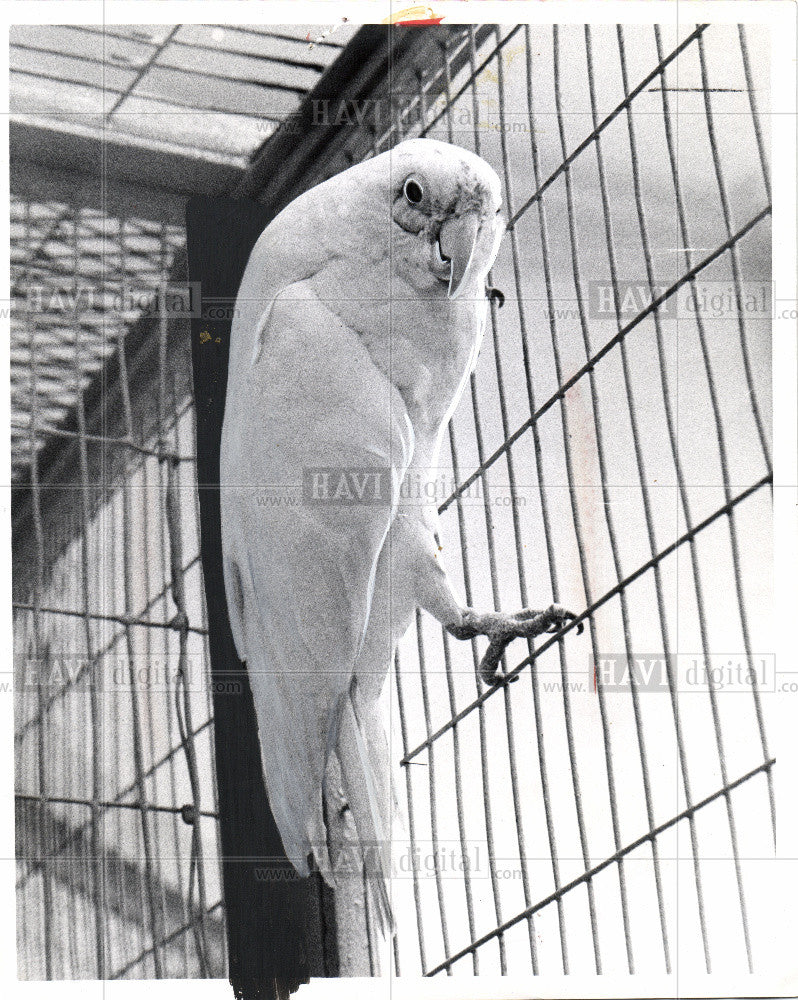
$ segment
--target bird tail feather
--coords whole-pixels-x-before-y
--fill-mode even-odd
[[[387,937],[394,933],[394,924],[388,889],[387,874],[390,870],[390,830],[386,828],[390,811],[390,775],[383,762],[373,760],[364,731],[356,710],[357,696],[352,688],[343,698],[337,750],[346,799],[351,811],[358,837],[368,897],[369,912],[374,914],[377,927],[383,936]]]

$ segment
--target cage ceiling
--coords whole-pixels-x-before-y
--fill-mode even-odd
[[[423,109],[445,90],[447,74],[455,75],[467,62],[471,44],[479,44],[491,29],[447,26],[426,29],[340,26],[221,27],[209,25],[145,26],[25,26],[12,28],[10,144],[12,263],[12,481],[18,488],[72,462],[64,447],[79,436],[77,412],[100,404],[107,391],[106,370],[123,343],[132,354],[158,288],[169,278],[184,282],[184,210],[187,196],[231,194],[261,200],[266,196],[275,211],[302,191],[369,154],[402,128],[394,121],[316,120],[314,100],[345,95],[372,108],[391,105],[395,91]],[[24,490],[16,490],[14,525],[24,523]],[[109,433],[99,412],[96,434]]]
[[[76,26],[27,25],[12,27],[10,39],[12,310],[11,337],[12,422],[12,480],[17,483],[29,476],[31,455],[52,437],[127,330],[141,312],[142,298],[162,281],[183,241],[182,205],[187,194],[231,190],[241,177],[252,155],[298,107],[357,30],[345,24],[329,34],[321,26],[235,26],[190,25]]]
[[[255,147],[294,110],[356,30],[346,24],[324,38],[320,26],[241,27],[200,25],[67,26],[27,25],[10,29],[11,115],[63,125],[69,132],[124,139],[135,148],[158,145],[242,164]]]

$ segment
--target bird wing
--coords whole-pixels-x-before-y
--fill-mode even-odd
[[[233,635],[239,655],[246,662],[257,715],[265,781],[270,804],[288,856],[302,875],[308,872],[307,854],[313,853],[323,874],[330,871],[322,797],[326,763],[336,743],[339,721],[367,624],[378,557],[395,512],[395,499],[413,452],[412,426],[400,394],[375,367],[360,340],[313,291],[306,281],[284,287],[263,309],[257,357],[229,388],[222,443],[221,498],[225,585]]]

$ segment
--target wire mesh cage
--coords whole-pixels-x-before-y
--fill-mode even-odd
[[[17,389],[28,405],[25,444],[16,450],[31,472],[17,505],[23,549],[15,557],[16,612],[18,837],[21,868],[17,891],[20,919],[20,974],[27,978],[206,975],[224,968],[224,937],[217,866],[210,689],[202,679],[205,630],[192,473],[193,428],[185,375],[172,372],[165,322],[154,345],[159,364],[143,373],[139,364],[128,371],[125,337],[96,344],[92,308],[79,303],[68,317],[67,332],[52,323],[48,311],[26,312],[17,329],[19,364],[29,366]],[[83,408],[83,382],[112,354],[117,365],[122,427],[91,426]],[[138,220],[119,220],[115,281],[106,274],[105,291],[114,294],[129,281],[126,252],[135,257],[137,278],[144,245]],[[170,232],[149,234],[150,287],[167,281]],[[73,234],[76,259],[91,262],[93,233],[78,207],[65,225]],[[54,398],[46,377],[50,365],[61,379],[67,365],[75,374],[70,393]],[[51,434],[59,443],[45,483],[39,479],[39,455]],[[53,426],[61,407],[77,403],[77,430]],[[22,245],[34,248],[21,281],[30,283],[37,241],[28,237]],[[52,302],[58,291],[47,283],[30,286]],[[26,224],[37,207],[27,200],[19,207]],[[75,288],[87,280],[75,267]],[[104,266],[112,264],[106,247]]]
[[[502,170],[510,232],[490,280],[505,292],[504,308],[491,304],[491,326],[470,388],[448,431],[448,476],[440,480],[445,556],[455,564],[468,605],[510,608],[553,599],[585,610],[589,642],[547,640],[507,665],[506,684],[485,690],[473,676],[479,653],[453,644],[420,617],[396,663],[398,752],[405,769],[411,855],[426,862],[404,882],[416,928],[398,936],[399,967],[426,972],[605,971],[754,967],[752,933],[745,894],[758,858],[769,851],[773,793],[759,682],[774,679],[754,658],[768,648],[769,428],[769,189],[764,139],[757,106],[765,88],[756,84],[743,28],[498,29],[478,45],[472,32],[468,62],[453,80],[443,65],[444,92],[429,106],[420,87],[415,132],[470,146]],[[751,684],[732,697],[719,677],[734,665]],[[690,674],[711,664],[702,686]]]
[[[773,849],[773,790],[765,721],[770,593],[770,287],[767,35],[735,26],[531,27],[436,28],[420,54],[395,52],[387,72],[317,113],[340,118],[331,140],[284,192],[277,177],[249,192],[277,203],[410,135],[428,135],[475,149],[502,175],[509,230],[490,280],[505,296],[494,300],[478,367],[447,432],[435,501],[442,514],[444,556],[469,606],[508,609],[556,600],[578,611],[587,631],[508,650],[504,682],[488,689],[477,678],[480,644],[457,644],[421,616],[397,653],[388,715],[407,831],[394,844],[395,969],[400,975],[750,970],[763,952],[753,863]],[[19,970],[22,978],[222,975],[225,958],[213,767],[213,731],[195,494],[188,324],[166,304],[185,279],[178,197],[149,216],[81,193],[67,199],[56,176],[24,169],[11,185],[15,295],[12,347]],[[155,302],[119,307],[125,288],[155,287]],[[182,36],[165,31],[159,53]]]
[[[29,25],[11,31],[12,179],[11,214],[13,303],[11,343],[17,845],[18,964],[20,978],[131,978],[220,976],[226,968],[225,930],[220,878],[211,693],[199,551],[189,328],[185,306],[184,202],[199,185],[214,190],[236,182],[251,150],[276,129],[339,53],[349,30],[307,52],[306,29],[295,25],[270,30],[198,25],[96,27]]]

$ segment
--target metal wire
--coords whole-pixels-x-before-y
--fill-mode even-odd
[[[677,686],[670,660],[672,648],[668,631],[661,572],[658,564],[654,569],[662,647],[668,664],[667,679],[681,776],[688,808],[693,804],[677,693]],[[634,117],[628,110],[627,120],[636,210],[639,226],[649,288],[653,289],[655,284],[653,265],[644,211]],[[659,313],[655,312],[653,316],[656,335],[659,369],[670,451],[678,477],[683,480],[670,398],[662,325]],[[698,837],[693,814],[688,816],[699,918],[705,963],[709,972],[710,962]],[[643,488],[646,517],[646,525],[651,555],[655,554],[657,547],[648,494]],[[669,150],[672,142],[665,81],[667,76],[663,73],[662,82],[663,108]],[[623,36],[619,31],[619,50],[625,91],[628,93],[628,85]],[[656,25],[655,32],[658,56],[662,62],[661,33]],[[639,457],[638,464],[643,484],[642,461]],[[605,218],[608,218],[605,195],[603,195]],[[635,434],[636,451],[639,455],[638,438]]]
[[[393,959],[404,974],[634,971],[655,960],[669,973],[693,947],[708,970],[738,951],[755,967],[755,927],[745,895],[745,846],[735,802],[759,780],[776,819],[762,691],[753,682],[746,703],[755,737],[740,750],[728,742],[732,716],[710,676],[705,695],[684,695],[675,661],[690,615],[705,662],[720,645],[713,628],[738,635],[751,676],[763,613],[746,578],[751,546],[746,529],[773,484],[760,327],[741,308],[750,245],[761,246],[771,208],[768,164],[751,33],[737,29],[739,92],[740,161],[761,180],[762,196],[739,202],[712,81],[717,25],[668,34],[664,28],[454,28],[440,36],[437,62],[391,66],[392,79],[412,82],[389,124],[376,113],[330,155],[329,173],[419,133],[463,144],[486,157],[502,176],[509,232],[490,281],[514,288],[501,311],[493,300],[482,355],[443,447],[453,480],[437,499],[448,557],[469,606],[578,600],[576,621],[505,659],[500,684],[486,688],[478,678],[479,641],[463,647],[419,616],[394,665],[410,854],[430,851],[429,879],[413,865],[406,887],[394,885],[399,925]],[[21,694],[16,729],[19,816],[36,848],[20,856],[21,966],[29,977],[219,976],[223,966],[220,880],[211,861],[219,850],[210,693],[190,685],[191,657],[206,650],[207,626],[200,583],[190,394],[179,372],[188,367],[187,328],[167,317],[164,302],[146,337],[134,340],[99,307],[28,314],[15,343],[15,482],[26,472],[26,504],[15,512],[15,565],[31,566],[13,598],[22,658],[52,665],[71,653],[81,661],[69,677]],[[22,297],[30,280],[73,287],[107,269],[108,287],[145,279],[162,290],[171,276],[176,232],[155,219],[108,218],[74,204],[39,205],[29,197],[14,202],[21,243],[14,287]],[[584,621],[594,657],[604,648],[621,649],[631,663],[648,642],[664,655],[668,711],[653,717],[634,672],[621,695],[595,674],[595,710],[586,718],[574,681],[575,627]],[[700,283],[719,273],[733,288],[735,356],[720,366],[700,308],[671,324],[671,310],[685,299],[697,307]],[[689,130],[709,177],[702,196],[718,206],[699,222],[679,152],[681,109],[672,100],[671,75],[688,74]],[[108,664],[120,655],[131,670],[141,650],[148,660],[172,657],[176,673],[160,698],[149,689],[107,690]],[[718,941],[719,890],[703,861],[722,833],[729,838],[728,863],[741,944]],[[673,903],[669,831],[689,833],[688,865],[696,934],[688,941]],[[690,450],[698,433],[718,467],[717,495],[691,477]],[[86,383],[114,358],[114,407],[87,407]],[[590,280],[607,276],[613,328],[595,322],[589,310]],[[686,383],[705,405],[706,430],[685,426],[679,400]],[[440,853],[451,841],[465,857],[484,848],[477,870],[447,871]],[[634,268],[648,295],[630,315],[623,307],[624,268]],[[175,29],[149,48],[142,79],[161,51],[184,45]],[[74,459],[40,467],[44,446],[56,438]],[[83,730],[90,750],[84,759],[60,751]],[[745,404],[730,407],[722,381],[731,373]],[[620,465],[629,507],[616,507]],[[744,465],[729,449],[740,438],[748,443]],[[64,922],[47,916],[66,898]],[[655,168],[660,187],[653,198],[647,176]],[[504,878],[508,861],[518,873],[515,885]],[[711,241],[693,250],[692,231]],[[660,512],[667,494],[673,526]],[[673,565],[683,590],[674,598]],[[680,352],[694,350],[689,372]],[[73,406],[75,424],[60,425]]]
[[[652,840],[691,815],[738,788],[748,781],[760,774],[769,772],[775,764],[775,759],[770,759],[739,778],[726,787],[718,791],[651,830],[575,879],[560,890],[543,899],[530,909],[515,916],[504,925],[493,930],[429,972],[433,976],[491,940],[497,935],[505,932],[532,913],[542,909],[558,898],[594,877],[603,870]]]
[[[216,809],[203,808],[197,740],[202,739],[202,760],[207,762],[211,727],[207,684],[203,695],[205,716],[196,721],[197,695],[182,682],[187,672],[190,640],[205,639],[208,625],[190,619],[185,580],[197,581],[198,551],[182,553],[185,515],[180,498],[187,495],[176,474],[182,465],[193,470],[193,455],[185,455],[186,435],[177,431],[192,416],[184,396],[168,389],[166,357],[171,362],[167,309],[160,308],[160,359],[150,400],[156,400],[158,435],[150,436],[144,416],[148,398],[138,363],[131,372],[124,336],[113,340],[117,368],[118,420],[86,415],[82,404],[87,353],[78,304],[72,316],[73,394],[78,401],[75,428],[56,435],[76,448],[78,483],[53,478],[41,487],[37,458],[50,426],[38,417],[41,398],[33,324],[45,324],[50,316],[29,318],[30,418],[24,425],[29,438],[31,512],[42,580],[28,592],[15,593],[14,610],[34,642],[25,659],[54,664],[82,649],[73,672],[54,687],[44,675],[37,689],[37,713],[21,718],[15,741],[24,762],[31,732],[40,734],[40,794],[19,786],[18,809],[36,804],[41,838],[32,839],[16,888],[21,899],[29,898],[38,880],[51,900],[72,885],[68,911],[43,926],[40,977],[88,976],[104,978],[132,975],[216,976],[223,963],[218,879],[210,900],[201,825],[217,821]],[[178,641],[177,731],[172,735],[174,717],[133,680],[119,691],[109,673],[119,653],[132,673],[138,664],[159,661],[150,638],[175,635]],[[73,288],[85,272],[83,252],[86,233],[80,208],[71,208],[57,231],[71,242]],[[92,744],[89,786],[71,766],[73,755],[59,747],[84,728]],[[140,227],[121,220],[117,230],[118,264],[123,275],[131,265],[126,242]],[[157,268],[165,280],[171,263],[172,233],[161,226]],[[172,869],[186,885],[179,907],[190,936],[175,930]],[[91,814],[89,820],[53,826],[53,810]],[[148,470],[167,467],[163,488],[147,485]],[[29,969],[36,970],[35,940],[22,937]],[[160,574],[151,574],[147,548],[165,563]],[[171,824],[171,851],[166,847],[160,815]],[[127,897],[122,925],[114,914],[115,901]],[[107,844],[116,842],[137,861],[125,861]],[[180,756],[187,761],[188,782],[174,767]],[[90,712],[85,722],[74,717],[84,703]],[[124,820],[125,814],[137,817],[139,834]],[[83,626],[77,648],[71,624]],[[126,778],[125,758],[133,763],[132,781]],[[189,851],[185,854],[186,825],[192,830]],[[61,511],[60,496],[76,504]],[[50,900],[42,913],[58,912]],[[88,908],[81,900],[92,885]],[[178,614],[168,609],[171,594]],[[95,927],[93,943],[84,933]],[[108,457],[95,466],[94,455]]]
[[[661,307],[681,288],[690,283],[706,268],[723,255],[734,245],[739,242],[759,223],[771,215],[772,209],[768,205],[757,214],[709,255],[693,266],[663,292],[655,296],[648,305],[627,323],[574,374],[564,381],[562,385],[488,457],[439,505],[439,513],[443,513],[458,495],[462,495],[472,485],[503,455],[515,444],[517,440],[557,402],[587,374],[633,330]]]
[[[657,65],[598,125],[594,125],[593,129],[571,153],[566,156],[556,170],[541,184],[536,186],[536,190],[514,215],[508,220],[508,228],[512,228],[534,202],[538,200],[545,192],[598,137],[631,103],[659,75],[707,29],[708,25],[704,24],[699,26],[665,58],[660,60]]]
[[[743,274],[739,248],[770,215],[770,205],[755,207],[748,221],[735,228],[730,212],[723,211],[725,231],[718,234],[715,248],[700,259],[679,250],[685,258],[685,267],[664,284],[655,274],[646,218],[643,166],[636,126],[635,102],[658,76],[662,83],[664,134],[674,184],[674,210],[680,246],[693,246],[685,225],[686,211],[681,202],[680,173],[674,155],[666,70],[690,47],[699,56],[707,25],[693,29],[671,52],[663,53],[660,29],[656,30],[657,65],[637,82],[631,81],[624,29],[617,29],[618,70],[624,96],[607,116],[600,117],[591,30],[584,31],[589,105],[593,128],[568,151],[568,113],[561,98],[565,92],[559,67],[560,31],[553,29],[554,132],[559,136],[560,162],[544,180],[534,132],[536,123],[546,124],[533,115],[531,89],[528,95],[534,191],[516,208],[513,172],[519,170],[510,150],[508,123],[517,120],[517,103],[507,103],[505,62],[515,54],[506,48],[511,34],[497,29],[487,56],[479,56],[474,48],[464,84],[448,85],[444,110],[422,125],[420,134],[435,135],[434,126],[447,127],[447,138],[459,141],[452,122],[458,97],[472,101],[468,132],[475,151],[480,152],[480,109],[476,95],[486,72],[493,69],[511,253],[530,416],[513,429],[504,384],[507,379],[503,359],[507,309],[499,316],[495,305],[491,309],[492,354],[490,355],[497,382],[498,425],[502,441],[489,453],[485,446],[480,389],[473,383],[468,417],[456,418],[449,430],[449,452],[457,485],[438,506],[443,515],[453,507],[457,512],[457,535],[462,549],[461,566],[467,604],[474,603],[469,577],[472,545],[467,544],[467,531],[473,531],[473,500],[467,509],[470,492],[478,483],[485,523],[481,537],[495,607],[500,608],[504,599],[499,583],[488,474],[500,468],[511,495],[518,490],[513,455],[529,431],[554,601],[558,600],[556,544],[547,499],[545,452],[540,432],[545,416],[556,407],[562,422],[563,455],[587,610],[576,619],[588,623],[594,650],[600,647],[595,613],[616,601],[620,612],[620,640],[631,663],[636,655],[633,614],[640,614],[638,599],[630,600],[633,583],[652,577],[653,613],[663,650],[676,753],[686,808],[665,825],[657,823],[646,714],[634,676],[629,677],[630,706],[638,751],[641,797],[650,834],[623,848],[620,787],[614,777],[618,751],[611,736],[612,712],[599,679],[596,679],[615,850],[610,861],[597,866],[590,861],[589,836],[581,805],[577,738],[574,736],[564,644],[557,638],[545,639],[529,651],[531,655],[505,673],[502,683],[463,703],[448,694],[449,713],[430,734],[430,690],[424,691],[425,733],[402,759],[403,765],[432,761],[428,754],[449,734],[458,741],[448,752],[456,764],[463,752],[463,726],[473,711],[482,719],[488,702],[500,689],[506,707],[503,739],[506,740],[510,776],[505,807],[510,818],[513,803],[518,810],[518,763],[514,760],[514,736],[522,726],[511,709],[520,688],[510,685],[526,666],[539,664],[549,648],[557,644],[560,657],[566,746],[574,790],[575,814],[585,874],[565,884],[559,873],[558,833],[550,803],[551,791],[546,776],[551,764],[545,751],[538,670],[531,671],[538,765],[555,887],[540,906],[526,904],[511,921],[497,920],[493,931],[475,937],[473,928],[480,918],[472,909],[467,914],[472,943],[450,955],[452,929],[447,932],[443,960],[428,968],[423,950],[420,965],[426,973],[450,972],[457,961],[467,958],[476,970],[476,959],[484,945],[503,941],[508,930],[553,903],[559,908],[559,944],[563,971],[568,971],[567,926],[561,905],[567,892],[584,884],[587,890],[595,969],[603,969],[593,877],[607,867],[616,867],[628,971],[634,971],[632,909],[634,909],[623,864],[631,850],[647,845],[665,972],[673,970],[670,905],[666,898],[659,835],[673,823],[685,821],[690,835],[696,910],[706,970],[711,970],[708,916],[696,813],[677,680],[673,667],[663,563],[684,546],[689,550],[703,650],[708,663],[712,648],[706,626],[717,602],[706,598],[697,540],[719,521],[729,523],[738,616],[749,668],[752,664],[739,533],[733,534],[740,504],[772,482],[765,424],[757,398],[763,380],[750,351],[750,335],[741,309],[736,312],[743,364],[740,371],[751,400],[752,419],[767,475],[755,477],[753,485],[731,488],[731,479],[723,473],[725,503],[698,523],[691,516],[678,427],[671,409],[670,362],[667,357],[662,317],[674,297],[686,290],[694,297],[698,278],[728,259],[739,306]],[[629,337],[653,324],[663,407],[665,439],[676,472],[676,492],[687,529],[667,545],[658,536],[640,419],[642,384],[639,384]],[[606,395],[599,377],[602,361],[605,365],[616,355],[648,555],[635,570],[623,567],[621,538],[609,485],[610,450],[601,429],[618,423],[618,400]],[[595,150],[596,193],[617,323],[616,333],[595,345],[581,274],[587,268],[579,256],[578,205],[571,174],[580,166],[580,180],[584,184],[584,155],[591,147]],[[577,433],[569,422],[570,394],[584,381],[595,428],[595,451],[603,502],[601,506],[615,583],[603,591],[594,591],[588,552],[591,550],[584,527],[578,482],[570,453]],[[622,284],[617,267],[613,219],[629,215],[628,206],[612,201],[604,144],[618,144],[617,118],[623,120],[629,145],[633,217],[639,230],[641,266],[646,266],[647,302],[630,319],[624,315],[620,300]],[[521,223],[531,206],[537,205],[540,263],[545,291],[556,389],[536,405],[529,325],[525,316],[530,298],[522,263]],[[580,329],[586,361],[568,375],[561,344],[564,335],[559,323],[551,266],[551,226],[545,204],[550,195],[564,205],[561,238],[569,249],[577,329]],[[741,918],[742,942],[751,966],[751,942],[731,791],[739,785],[732,781],[725,763],[721,710],[712,681],[708,686],[712,723],[710,730],[723,757],[720,775],[721,790],[701,802],[725,801]],[[525,564],[521,556],[523,523],[517,507],[513,506],[510,531],[516,547],[516,571],[523,604],[528,603]],[[765,739],[764,716],[757,686],[751,687],[763,756],[767,763],[754,769],[739,784],[763,773],[771,789],[770,757]],[[458,437],[468,424],[474,437],[475,470],[463,478]],[[444,639],[442,666],[447,675],[447,691],[454,691],[451,675],[458,670],[449,641]],[[704,95],[704,118],[712,135],[711,89],[705,65],[700,89]],[[711,404],[716,371],[705,344],[702,363]],[[765,172],[764,139],[759,121],[751,127],[760,165]],[[750,62],[743,53],[751,116],[757,116]],[[530,89],[533,75],[531,29],[525,29],[527,82]],[[466,839],[462,814],[462,781],[457,779],[458,837]],[[711,160],[722,191],[724,166],[717,148]],[[721,404],[715,392],[715,426],[724,426]],[[699,342],[705,341],[704,324],[699,314],[694,321]],[[526,853],[521,849],[517,858],[522,880],[527,870]],[[496,716],[491,717],[488,740],[496,740]],[[465,875],[466,899],[473,899],[470,879]],[[524,835],[523,816],[516,812],[518,833]],[[428,676],[431,669],[427,650],[422,668]],[[481,741],[481,758],[490,755],[489,745]],[[473,792],[465,791],[466,801],[477,804]],[[450,895],[438,891],[443,909]],[[539,960],[533,949],[530,956],[536,972]],[[436,819],[436,840],[443,836]],[[607,905],[606,887],[600,899]],[[517,939],[512,954],[518,960]]]
[[[79,499],[81,523],[80,548],[80,579],[83,602],[84,643],[89,667],[90,714],[92,739],[92,846],[95,859],[104,857],[101,842],[104,838],[98,804],[103,794],[102,754],[105,724],[103,707],[99,699],[100,681],[99,668],[95,655],[91,624],[89,617],[89,588],[90,568],[88,548],[88,536],[90,516],[90,483],[86,439],[86,420],[80,375],[83,362],[81,354],[81,329],[79,324],[75,331],[75,357],[74,362],[77,422],[79,435],[78,448],[81,490]],[[103,979],[106,972],[106,950],[102,898],[105,875],[104,868],[98,873],[95,868],[95,879],[98,884],[96,895],[99,905],[95,915],[97,940],[96,946],[97,977]],[[75,265],[73,281],[77,285],[79,271],[77,264],[80,252],[78,222],[79,214],[75,213],[73,250]]]
[[[504,685],[514,679],[523,668],[535,662],[541,655],[558,642],[560,638],[590,618],[594,612],[616,597],[631,584],[648,572],[683,545],[691,543],[700,532],[731,512],[735,507],[772,481],[770,476],[766,476],[743,491],[704,520],[664,548],[596,600],[566,625],[556,637],[546,640],[532,654],[504,675]],[[500,690],[503,685],[497,685],[486,690],[475,700],[404,757],[401,764],[409,763],[433,742],[460,722]]]

